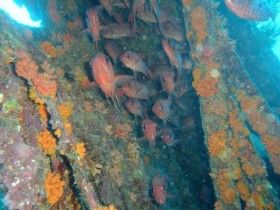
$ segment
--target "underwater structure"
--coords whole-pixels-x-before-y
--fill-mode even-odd
[[[41,27],[33,28],[15,22],[5,12],[0,12],[0,42],[1,48],[0,59],[0,183],[1,209],[191,209],[280,209],[279,195],[280,189],[280,124],[279,117],[253,80],[238,53],[237,44],[230,37],[225,18],[220,11],[222,6],[242,18],[262,21],[272,17],[266,4],[246,10],[238,10],[226,0],[221,2],[192,0],[172,1],[165,0],[157,1],[117,1],[109,0],[89,1],[27,0],[22,2],[31,13],[31,18],[42,20]],[[246,1],[238,1],[243,9]]]

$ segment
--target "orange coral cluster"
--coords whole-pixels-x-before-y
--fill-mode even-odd
[[[98,207],[95,209],[93,210],[117,210],[117,209],[114,205],[110,204],[109,206],[102,206]]]
[[[63,193],[63,188],[65,185],[65,181],[63,181],[61,180],[61,176],[60,174],[56,174],[49,172],[46,177],[44,184],[46,192],[48,202],[53,205],[54,204],[62,197]]]
[[[55,48],[50,42],[46,41],[47,42],[43,42],[40,44],[40,48],[43,53],[51,57],[51,58],[55,58],[56,56],[56,50]]]
[[[202,74],[201,69],[195,69],[192,73],[194,81],[196,82],[197,81],[201,78]]]
[[[262,139],[262,141],[265,145],[268,152],[271,156],[276,155],[280,155],[280,139],[279,137],[268,134],[264,135],[263,135],[261,139]]]
[[[56,140],[49,131],[43,131],[42,133],[41,131],[37,137],[38,143],[41,148],[48,154],[50,155],[54,155],[55,153],[55,149],[57,145],[56,142]]]
[[[214,78],[205,78],[197,81],[193,82],[193,84],[192,84],[196,91],[198,95],[205,97],[210,97],[218,93],[220,88],[216,87],[218,83],[218,80]]]
[[[78,154],[80,158],[84,158],[86,155],[86,150],[85,145],[82,141],[81,143],[76,144],[76,151]]]
[[[247,201],[250,195],[250,192],[248,187],[244,182],[240,181],[238,181],[236,185],[239,192],[243,201]]]
[[[65,101],[65,102],[59,105],[58,104],[58,109],[61,115],[64,120],[68,119],[72,114],[74,105],[69,101]]]
[[[266,147],[267,150],[271,157],[270,156],[270,161],[272,164],[275,172],[280,174],[280,140],[279,138],[275,136],[270,134],[269,127],[270,125],[269,120],[266,116],[268,115],[263,108],[265,105],[262,98],[258,97],[249,97],[246,93],[245,91],[238,91],[238,92],[235,90],[237,94],[239,100],[241,104],[242,111],[246,113],[247,114],[247,118],[254,131],[256,131],[261,137],[262,141]]]
[[[208,148],[209,152],[212,157],[218,157],[226,148],[226,132],[224,131],[217,131],[213,133],[212,133],[208,140]]]
[[[280,139],[279,137],[268,134],[261,136],[262,141],[266,147],[267,151],[270,155],[271,157],[270,161],[272,164],[276,173],[280,174]]]
[[[198,6],[192,10],[190,14],[190,19],[191,25],[194,31],[196,32],[197,40],[199,43],[205,39],[207,35],[206,27],[207,25],[206,14],[204,10],[201,6]]]
[[[30,80],[34,78],[36,78],[38,71],[38,67],[34,61],[30,58],[24,58],[20,60],[16,63],[16,72],[18,75],[19,76],[24,78],[25,79]]]
[[[249,134],[249,131],[244,125],[238,118],[239,114],[238,116],[239,113],[237,109],[233,110],[229,113],[229,122],[232,129],[236,134],[241,133],[246,136],[250,135]]]
[[[232,204],[235,201],[236,197],[236,193],[234,188],[230,186],[230,179],[229,179],[226,177],[220,177],[217,181],[217,185],[218,185],[220,193],[220,199],[224,202],[228,204]]]
[[[51,95],[49,96],[55,97],[57,88],[57,85],[55,80],[50,80],[48,75],[44,73],[40,73],[42,74],[38,74],[37,77],[32,79],[32,80],[34,87],[35,90],[44,96]]]

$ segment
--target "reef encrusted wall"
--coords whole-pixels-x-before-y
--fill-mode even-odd
[[[177,100],[172,113],[178,120],[173,126],[179,143],[173,147],[157,140],[155,147],[149,147],[146,143],[137,140],[142,136],[139,120],[135,120],[126,110],[117,108],[97,89],[93,91],[83,91],[81,87],[93,80],[89,62],[97,53],[104,53],[105,38],[96,44],[84,31],[86,27],[85,10],[99,5],[99,1],[68,1],[48,0],[37,1],[29,0],[24,2],[32,14],[32,19],[43,19],[43,26],[39,28],[30,28],[16,23],[4,13],[0,13],[0,63],[0,185],[6,207],[12,209],[187,209],[212,209],[214,204],[216,209],[279,209],[279,200],[273,186],[269,181],[266,161],[270,161],[276,175],[280,173],[280,129],[279,120],[272,112],[248,76],[235,51],[234,41],[229,39],[227,31],[224,26],[226,20],[217,13],[217,3],[187,0],[177,1],[160,1],[160,7],[170,10],[170,15],[185,27],[183,38],[184,54],[190,60],[188,68],[183,71],[183,96]],[[137,51],[142,54],[147,65],[157,68],[163,60],[170,65],[169,60],[162,54],[161,37],[154,24],[147,24],[140,21],[136,23],[139,30],[135,36],[118,40],[122,48]],[[152,192],[152,178],[158,174],[166,177],[167,202],[163,205],[156,204]],[[262,156],[252,143],[252,133],[260,138],[265,148]],[[117,74],[128,73],[121,65],[113,65]],[[146,104],[149,109],[156,100],[152,99]],[[107,15],[103,22],[111,22],[113,18]],[[158,87],[158,82],[147,81],[154,87]],[[156,88],[157,97],[161,97],[162,91]],[[217,201],[212,195],[212,180]],[[127,16],[130,10],[126,10],[123,16]],[[166,126],[160,121],[162,127]]]

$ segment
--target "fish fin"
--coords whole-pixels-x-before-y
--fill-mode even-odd
[[[137,141],[141,142],[142,141],[146,140],[146,139],[143,135],[143,137],[138,138]]]
[[[88,90],[86,91],[95,90],[98,86],[94,81],[92,82],[91,82],[85,85],[80,87],[79,90]]]
[[[126,8],[126,4],[121,2],[114,2],[116,3],[112,3],[114,7],[125,8]]]
[[[112,14],[114,18],[118,24],[122,24],[124,22],[121,16],[122,15],[117,14],[119,13],[113,12],[113,14]]]
[[[173,198],[177,195],[172,194],[168,194],[167,193],[166,198]]]
[[[149,147],[151,148],[155,147],[155,140],[153,141],[149,141]]]
[[[156,137],[158,137],[162,135],[163,131],[163,129],[160,130],[156,132]]]
[[[156,78],[155,72],[154,74],[148,67],[147,69],[147,73],[149,78],[153,80],[157,79]]]
[[[122,107],[121,101],[121,97],[125,95],[124,94],[122,90],[121,89],[117,89],[115,92],[115,98],[117,103],[120,108]]]
[[[116,87],[118,86],[122,86],[124,83],[130,80],[133,80],[134,78],[133,76],[127,75],[117,75],[119,76],[115,76],[114,80]]]
[[[90,34],[91,33],[89,28],[85,28],[87,29],[82,30],[82,33],[85,33]]]

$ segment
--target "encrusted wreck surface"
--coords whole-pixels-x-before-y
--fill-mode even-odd
[[[122,19],[127,19],[131,11],[126,1],[115,5],[111,17],[107,11],[101,9],[98,1],[63,1],[51,0],[31,1],[25,2],[28,8],[37,19],[43,19],[43,26],[39,28],[29,28],[18,24],[0,12],[0,49],[0,106],[0,192],[4,199],[3,208],[19,209],[180,209],[241,209],[245,207],[249,209],[279,209],[278,198],[273,186],[268,179],[267,164],[272,164],[275,174],[280,173],[280,127],[278,118],[270,109],[266,102],[250,79],[236,54],[233,41],[228,38],[227,30],[223,29],[224,20],[216,11],[217,4],[190,0],[180,2],[160,1],[161,15],[151,20],[137,12],[136,33],[118,40],[108,41],[103,33],[98,43],[97,34],[90,36],[84,31],[87,27],[86,10],[92,8],[99,12],[99,18],[103,27]],[[118,101],[120,105],[105,96],[103,92],[97,88],[87,91],[90,82],[94,81],[90,60],[98,54],[109,54],[106,46],[118,46],[113,49],[122,52],[128,50],[136,52],[152,72],[144,75],[146,68],[136,76],[137,81],[147,85],[149,92],[146,100],[142,100],[143,109],[139,117],[135,117],[125,109],[125,98],[123,94]],[[167,58],[162,45],[166,39],[177,40],[176,44],[169,42],[182,57],[183,64],[180,68],[180,58],[173,60]],[[157,124],[156,142],[141,141],[147,130],[146,117]],[[112,61],[115,75],[134,75],[117,56]],[[169,92],[163,86],[163,72],[172,72],[176,79],[175,89]],[[262,140],[264,149],[263,160],[253,144],[253,134]],[[167,16],[168,24],[162,24],[161,18]],[[116,89],[114,93],[118,95],[120,90]],[[106,1],[99,1],[106,5]]]

